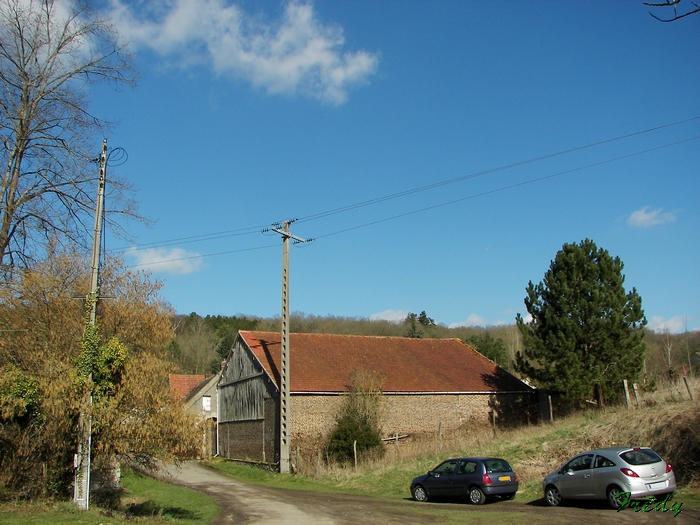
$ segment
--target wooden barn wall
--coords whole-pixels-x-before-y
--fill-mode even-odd
[[[226,458],[254,461],[273,462],[279,461],[279,450],[277,394],[276,389],[259,364],[245,346],[239,340],[234,347],[219,385],[219,455]]]
[[[275,390],[262,368],[249,351],[238,341],[235,346],[219,385],[219,422],[261,420],[265,418],[265,411],[264,400],[273,397]]]

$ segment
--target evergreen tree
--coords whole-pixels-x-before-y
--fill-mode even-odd
[[[565,244],[551,263],[543,281],[536,285],[529,281],[524,302],[532,319],[527,322],[518,314],[515,321],[522,335],[524,351],[516,354],[515,369],[541,387],[562,391],[567,398],[580,401],[592,398],[595,384],[599,384],[607,398],[620,397],[622,379],[636,380],[643,367],[645,348],[643,340],[646,322],[640,297],[634,288],[627,294],[624,288],[623,264],[619,257],[612,258],[606,250],[597,247],[593,241],[587,239],[578,244]]]
[[[495,338],[488,333],[490,332],[486,332],[482,335],[473,335],[464,341],[483,355],[502,367],[507,368],[508,362],[508,353],[504,341],[500,338]]]

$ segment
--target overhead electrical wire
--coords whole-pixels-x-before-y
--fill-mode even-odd
[[[299,218],[298,222],[300,223],[359,208],[412,194],[463,181],[530,164],[603,145],[674,126],[700,119],[700,115],[688,119],[647,129],[581,146],[537,157],[474,173],[400,192],[341,207],[331,210]]]
[[[700,115],[691,118],[639,131],[565,150],[454,178],[337,208],[299,218],[297,222],[308,222],[329,216],[413,194],[525,165],[641,135],[700,119]],[[699,139],[699,136],[682,140],[583,166],[476,194],[366,223],[315,237],[319,239],[362,228],[471,199],[542,181],[570,173],[602,165]],[[257,226],[178,238],[142,244],[135,247],[112,250],[112,253],[123,253],[187,243],[199,242],[237,236],[259,234],[267,225]],[[160,261],[130,265],[130,267],[147,266],[190,259],[194,259],[269,248],[279,246],[275,244],[251,248],[177,258]]]
[[[700,139],[700,135],[691,138],[633,153],[583,166],[528,180],[461,198],[392,216],[380,219],[363,224],[314,237],[314,241],[320,239],[358,229],[423,212],[464,201],[496,193],[550,179],[563,175],[602,165],[647,153],[691,141]]]

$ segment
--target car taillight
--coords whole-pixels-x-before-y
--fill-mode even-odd
[[[636,472],[628,468],[620,468],[621,472],[627,476],[637,478],[639,477]]]
[[[517,476],[517,475],[514,474],[513,482],[514,480],[514,482],[518,482],[519,480]]]
[[[672,465],[668,463],[666,463],[666,473],[672,472],[673,470]]]
[[[483,473],[483,481],[484,485],[489,485],[493,483],[493,482],[489,475],[485,473],[484,475]]]

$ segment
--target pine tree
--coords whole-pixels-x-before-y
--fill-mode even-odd
[[[524,351],[516,355],[515,369],[541,387],[560,391],[570,400],[581,401],[593,398],[594,387],[598,384],[608,399],[620,397],[622,379],[633,381],[638,378],[643,367],[645,348],[643,340],[646,322],[640,297],[634,288],[627,294],[624,288],[623,264],[619,257],[612,258],[606,250],[597,247],[593,241],[587,239],[578,244],[565,244],[557,254],[542,282],[536,285],[529,281],[524,302],[532,319],[527,322],[518,314],[515,321],[522,335]]]

